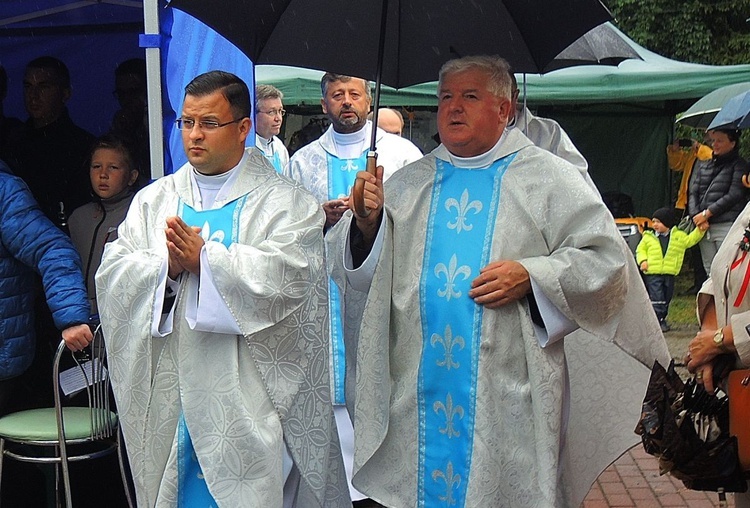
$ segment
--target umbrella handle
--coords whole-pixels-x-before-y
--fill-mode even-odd
[[[366,217],[370,214],[370,210],[367,209],[364,202],[364,193],[365,181],[357,177],[352,192],[352,197],[355,213],[361,217]],[[366,166],[366,171],[373,175],[377,175],[377,152],[371,151],[367,153]]]
[[[748,179],[749,174],[746,174],[742,176],[742,182],[745,188],[750,188],[750,182]]]

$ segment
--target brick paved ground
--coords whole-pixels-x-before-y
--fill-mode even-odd
[[[624,455],[602,473],[583,502],[583,508],[603,508],[626,507],[652,508],[673,507],[708,508],[720,506],[717,493],[693,491],[685,488],[682,482],[668,475],[659,475],[657,460],[644,452],[640,443]],[[728,495],[728,506],[734,507],[732,496]]]

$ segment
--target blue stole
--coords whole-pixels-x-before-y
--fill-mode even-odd
[[[192,443],[183,415],[181,413],[178,425],[178,506],[182,508],[194,507],[207,508],[217,506],[209,491]],[[181,201],[178,207],[178,214],[188,226],[202,227],[201,235],[207,241],[217,241],[228,247],[238,240],[239,228],[239,217],[247,196],[243,196],[217,209],[198,211]]]
[[[192,444],[184,418],[181,413],[178,426],[178,507],[183,508],[193,507],[208,508],[218,508],[207,487],[206,482]]]
[[[345,348],[343,338],[343,331],[341,311],[341,300],[339,291],[333,279],[329,278],[329,323],[331,338],[331,358],[333,378],[333,388],[334,404],[339,405],[345,404]],[[366,151],[357,159],[340,159],[327,153],[328,178],[328,199],[338,199],[349,196],[355,181],[357,172],[365,170],[366,166]]]
[[[478,369],[483,309],[468,296],[472,281],[489,261],[503,175],[515,156],[514,154],[497,161],[484,170],[458,168],[438,158],[427,224],[423,265],[420,280],[420,299],[423,342],[417,389],[419,422],[418,507],[452,506],[464,507],[472,458]]]
[[[283,171],[280,157],[278,152],[274,151],[271,156],[263,152],[265,157],[269,160],[276,170],[280,175]]]

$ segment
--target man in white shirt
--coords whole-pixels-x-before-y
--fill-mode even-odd
[[[285,114],[282,101],[283,93],[272,85],[256,85],[255,92],[255,116],[256,146],[271,162],[277,172],[282,173],[289,164],[289,157],[288,150],[278,136],[280,132]]]

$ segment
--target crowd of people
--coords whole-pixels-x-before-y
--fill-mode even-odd
[[[177,122],[188,162],[174,173],[149,184],[144,62],[135,59],[117,66],[115,95],[120,104],[110,132],[97,140],[72,122],[65,105],[71,93],[67,67],[54,57],[30,61],[23,76],[27,122],[0,117],[0,188],[3,193],[0,262],[3,334],[0,349],[0,415],[18,407],[21,387],[49,362],[50,338],[61,336],[71,350],[84,349],[92,339],[90,324],[100,322],[138,506],[404,507],[421,506],[579,506],[599,472],[632,444],[646,380],[653,362],[670,362],[663,335],[674,281],[686,249],[697,243],[710,276],[700,291],[701,331],[690,346],[687,366],[712,388],[712,362],[718,352],[736,353],[739,363],[750,363],[745,296],[750,259],[738,238],[748,238],[744,161],[739,157],[736,131],[711,131],[712,156],[699,158],[703,145],[690,147],[683,207],[696,228],[690,234],[677,228],[674,208],[659,209],[634,258],[588,173],[588,163],[556,121],[536,116],[519,102],[514,73],[500,57],[471,56],[448,61],[438,75],[438,148],[426,155],[401,135],[404,117],[384,108],[373,126],[371,84],[360,78],[325,72],[321,80],[321,107],[329,126],[321,136],[290,155],[279,137],[285,115],[282,92],[269,84],[250,88],[234,74],[211,70],[188,83]],[[377,146],[376,174],[365,171],[373,136]]]

